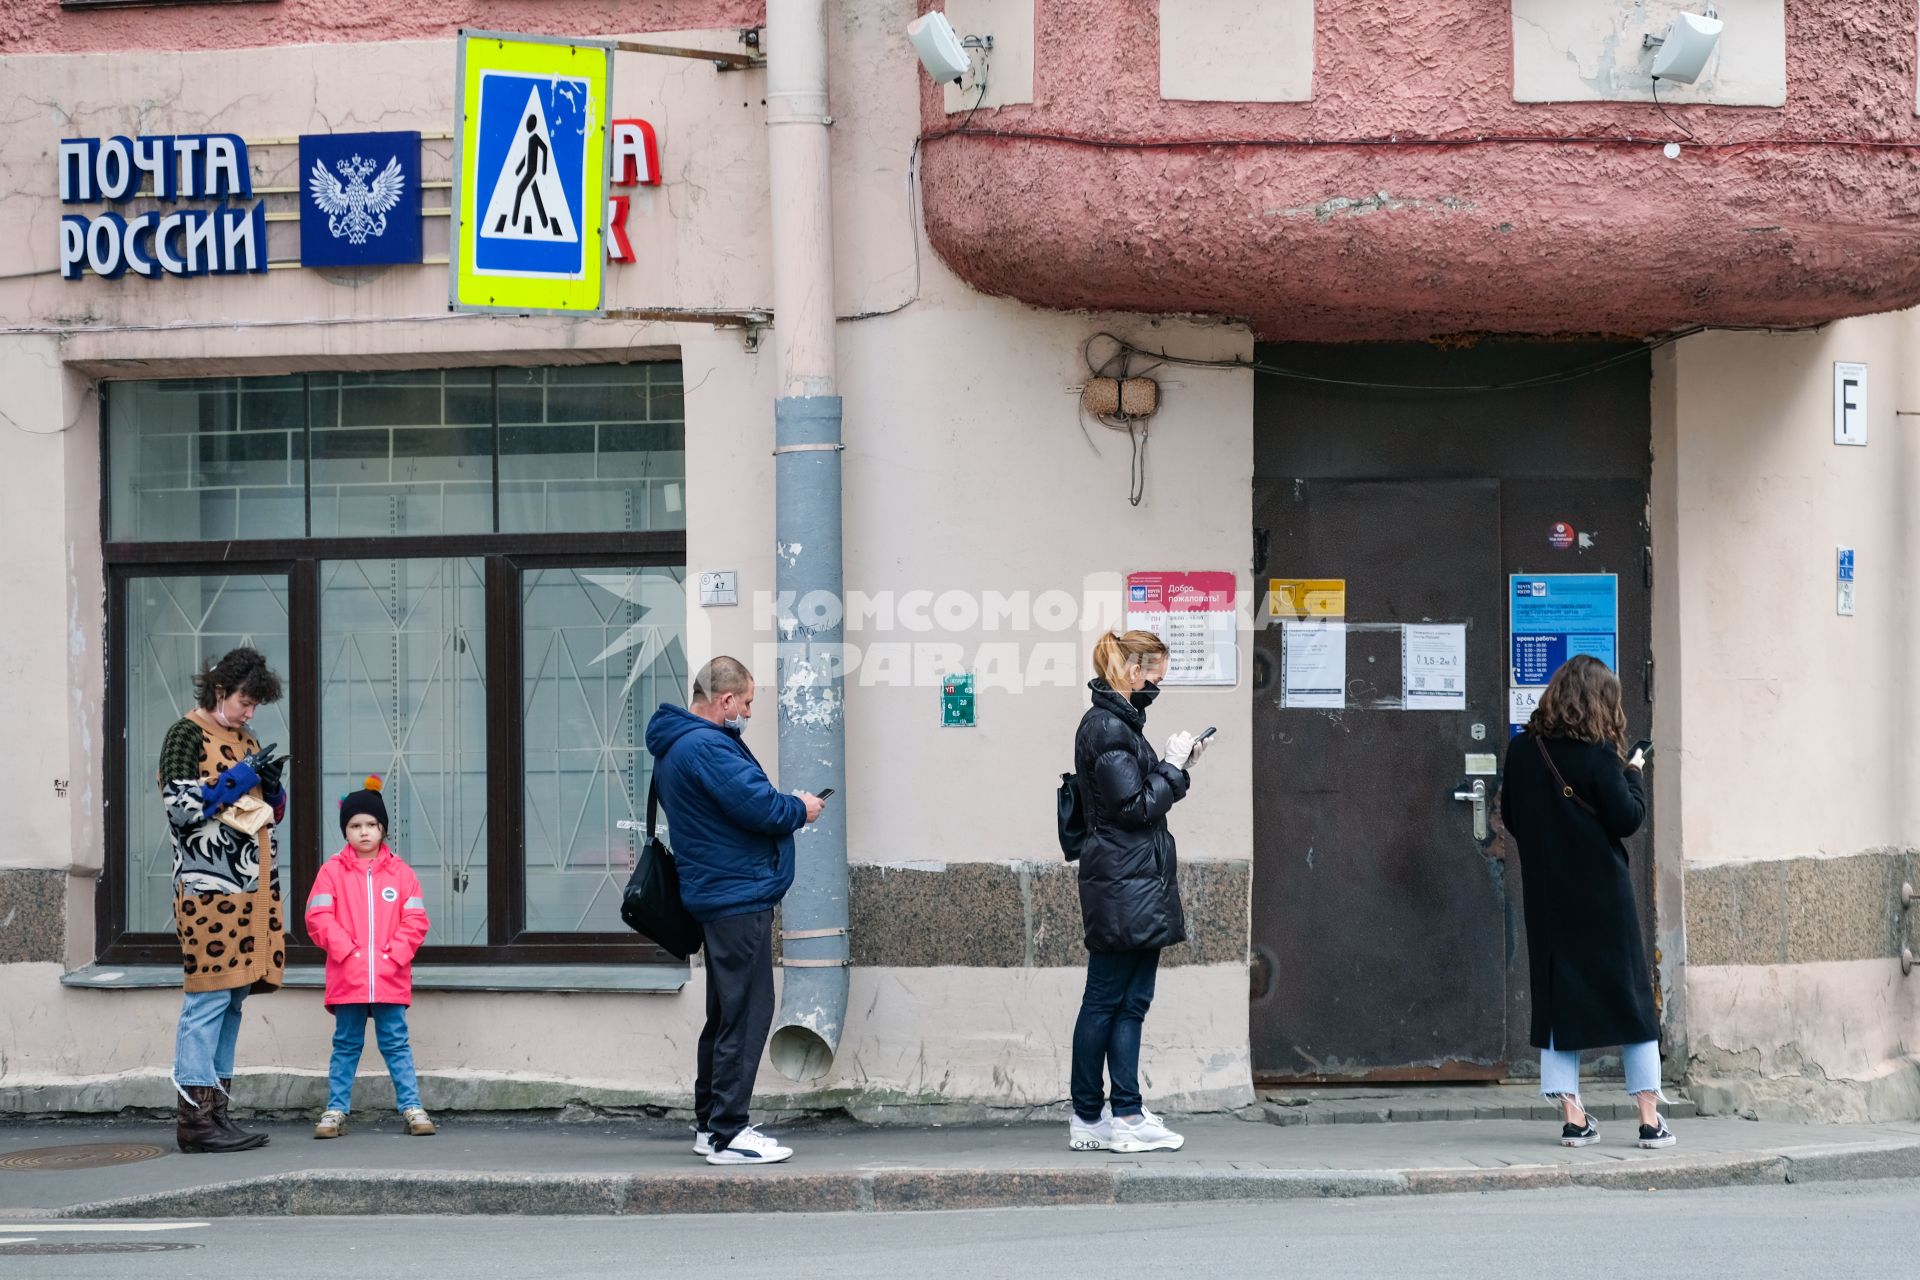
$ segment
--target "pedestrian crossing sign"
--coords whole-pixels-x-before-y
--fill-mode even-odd
[[[461,30],[459,42],[459,97],[454,174],[450,306],[465,311],[598,313],[603,307],[612,47],[608,42]]]

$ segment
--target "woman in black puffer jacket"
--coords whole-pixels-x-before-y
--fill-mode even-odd
[[[1070,1145],[1073,1149],[1129,1152],[1178,1149],[1184,1140],[1145,1109],[1137,1082],[1142,1023],[1153,998],[1160,949],[1185,941],[1184,918],[1177,885],[1176,847],[1165,818],[1170,808],[1189,791],[1187,766],[1203,747],[1184,731],[1169,739],[1165,760],[1158,756],[1144,735],[1146,710],[1156,697],[1168,650],[1160,638],[1146,631],[1103,635],[1093,653],[1100,676],[1091,682],[1092,704],[1080,722],[1075,743],[1075,770],[1089,817],[1089,831],[1079,862],[1079,888],[1089,960],[1086,988],[1075,1029],[1072,1059]],[[1103,1089],[1103,1065],[1112,1093]]]

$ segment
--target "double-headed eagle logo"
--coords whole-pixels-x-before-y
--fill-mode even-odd
[[[335,164],[346,183],[328,172],[323,162],[316,160],[309,176],[309,191],[318,208],[328,215],[328,229],[336,239],[344,237],[353,245],[365,244],[369,237],[382,236],[387,228],[387,213],[395,207],[402,196],[405,179],[397,157],[391,158],[369,187],[367,179],[377,167],[377,161],[356,154]]]

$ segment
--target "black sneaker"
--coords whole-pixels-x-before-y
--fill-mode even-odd
[[[1639,1126],[1638,1146],[1642,1148],[1662,1148],[1674,1145],[1677,1141],[1674,1135],[1668,1130],[1663,1117],[1657,1114],[1654,1125],[1643,1124]]]
[[[1560,1144],[1567,1147],[1581,1147],[1597,1143],[1600,1139],[1600,1134],[1590,1115],[1585,1115],[1581,1126],[1570,1123],[1563,1124]]]

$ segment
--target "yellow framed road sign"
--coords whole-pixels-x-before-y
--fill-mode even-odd
[[[464,311],[599,313],[603,308],[612,50],[610,42],[464,30],[459,33],[457,125],[450,266],[450,308]]]

